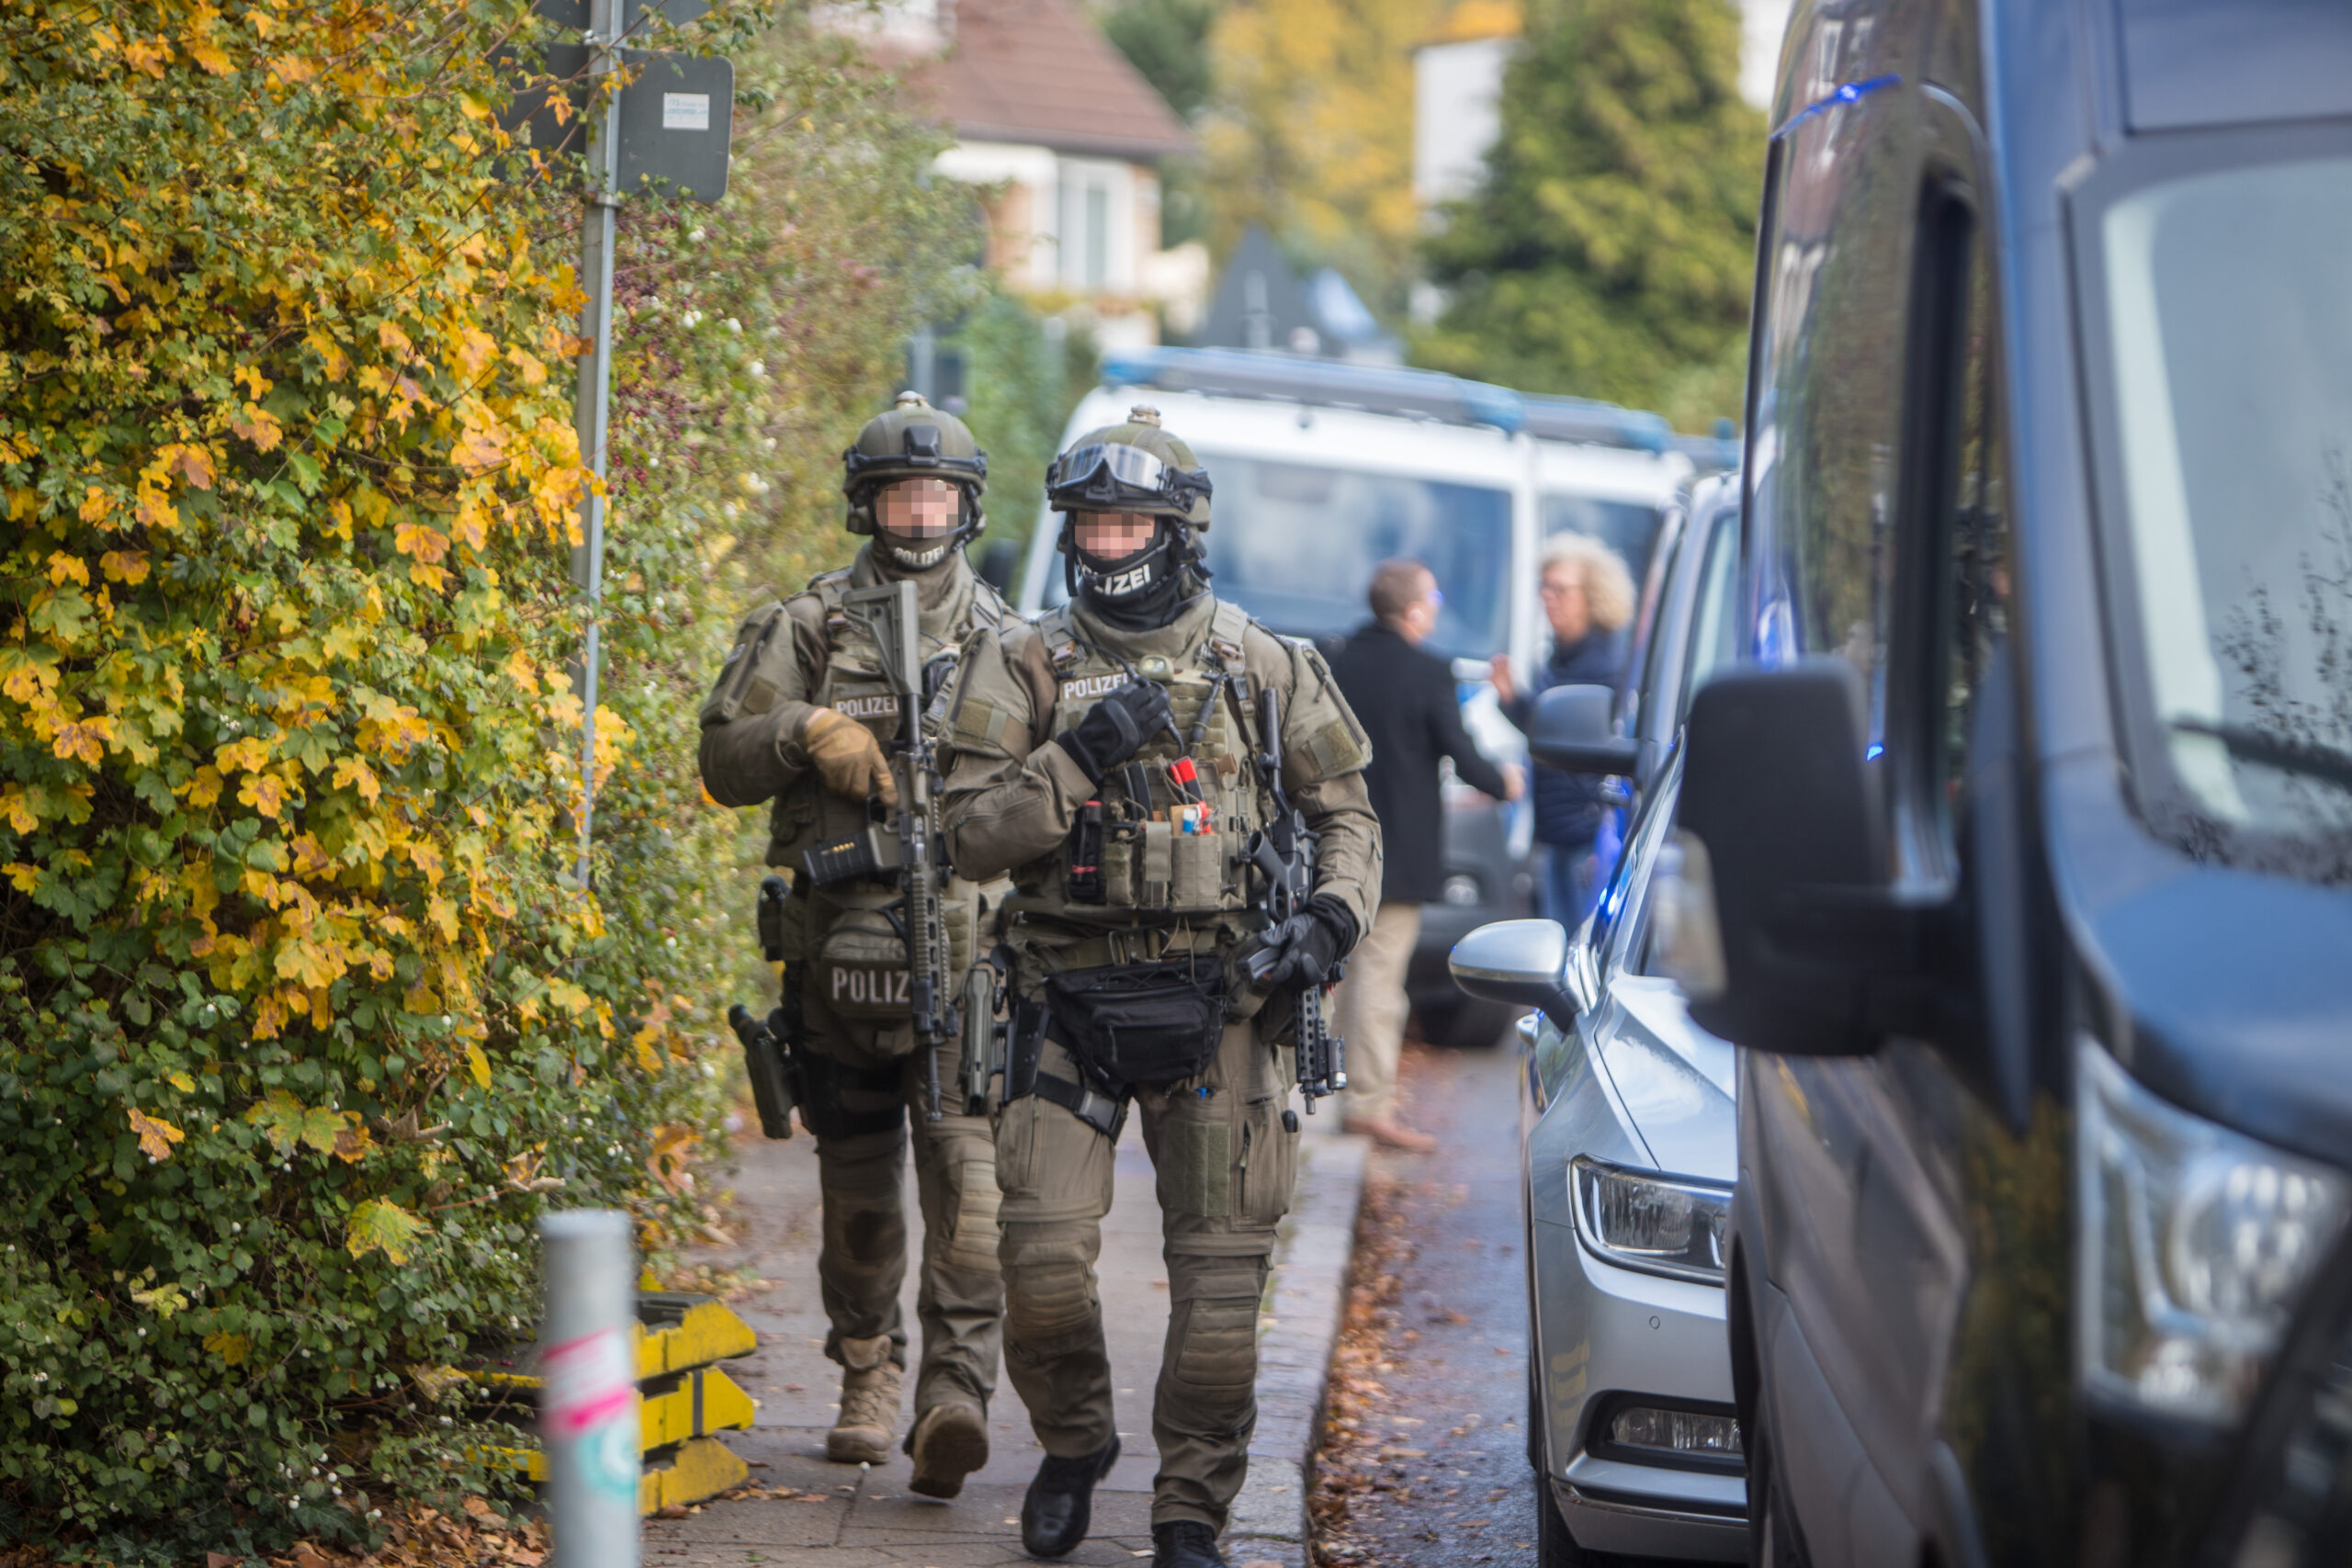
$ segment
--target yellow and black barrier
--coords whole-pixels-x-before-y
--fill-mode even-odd
[[[750,1354],[758,1347],[755,1331],[722,1303],[709,1297],[645,1289],[638,1296],[637,1364],[643,1468],[639,1491],[639,1513],[701,1501],[745,1483],[748,1466],[714,1436],[718,1431],[747,1429],[753,1424],[755,1402],[715,1363]],[[540,1380],[533,1376],[496,1372],[467,1373],[476,1384],[493,1391],[537,1392]],[[503,1459],[537,1483],[548,1479],[545,1454],[532,1450],[502,1451]]]

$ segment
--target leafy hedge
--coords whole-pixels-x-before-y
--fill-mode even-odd
[[[824,517],[812,478],[887,384],[896,338],[945,268],[956,203],[920,186],[930,146],[842,47],[790,33],[752,62],[739,195],[714,211],[634,210],[621,367],[596,892],[568,880],[578,714],[562,666],[579,630],[563,554],[584,480],[571,427],[574,237],[556,183],[496,183],[492,48],[526,34],[522,0],[413,6],[364,0],[0,0],[0,1540],[41,1535],[128,1562],[370,1529],[369,1504],[483,1481],[474,1454],[506,1433],[471,1415],[431,1371],[527,1326],[537,1310],[532,1227],[544,1202],[630,1204],[657,1252],[705,1213],[689,1156],[725,1110],[731,1069],[713,1021],[740,964],[733,908],[745,827],[706,805],[691,775],[692,705],[730,619],[743,560],[815,564]],[[903,245],[895,275],[775,220],[777,199],[872,212],[871,242]]]

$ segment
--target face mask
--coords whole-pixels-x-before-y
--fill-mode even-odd
[[[1072,513],[1070,519],[1071,547],[1074,560],[1091,592],[1100,599],[1123,600],[1146,592],[1167,575],[1170,551],[1164,520],[1152,514],[1131,513]]]
[[[959,487],[941,479],[919,478],[897,480],[877,490],[873,503],[876,525],[893,558],[904,566],[919,570],[938,563],[953,546],[961,522],[962,498]]]

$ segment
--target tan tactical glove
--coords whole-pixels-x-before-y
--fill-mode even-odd
[[[835,709],[814,707],[802,725],[799,741],[828,789],[859,802],[878,795],[886,807],[896,807],[899,793],[882,749],[867,727]]]

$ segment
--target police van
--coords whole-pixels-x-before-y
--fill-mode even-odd
[[[1487,678],[1490,657],[1507,652],[1520,670],[1532,670],[1548,653],[1536,564],[1546,538],[1566,529],[1596,534],[1619,549],[1640,581],[1662,516],[1694,467],[1659,416],[1578,400],[1532,397],[1447,375],[1235,350],[1158,348],[1109,355],[1099,385],[1074,411],[1064,440],[1121,421],[1138,400],[1159,407],[1166,427],[1197,452],[1215,486],[1207,554],[1216,590],[1281,635],[1317,639],[1348,633],[1367,619],[1364,593],[1375,564],[1400,555],[1428,563],[1445,598],[1429,649],[1453,660],[1468,732],[1492,759],[1524,761],[1524,740],[1500,713]],[[1482,1045],[1498,1039],[1509,1013],[1454,989],[1445,962],[1453,942],[1479,925],[1526,912],[1532,821],[1524,805],[1507,807],[1448,779],[1444,902],[1428,908],[1408,982],[1430,1039]],[[1015,603],[1031,615],[1068,597],[1057,517],[1046,512],[1032,537]]]

